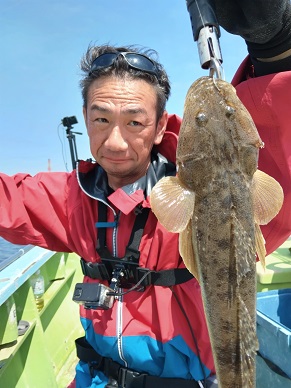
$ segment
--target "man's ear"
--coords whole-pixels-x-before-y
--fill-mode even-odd
[[[83,106],[83,115],[86,126],[87,126],[87,111],[85,106]]]
[[[160,144],[163,138],[164,134],[166,130],[168,119],[168,115],[167,111],[164,111],[161,117],[158,122],[157,126],[156,135],[154,143],[156,145]]]

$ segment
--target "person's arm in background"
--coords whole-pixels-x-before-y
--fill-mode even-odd
[[[291,11],[290,0],[214,0],[218,22],[229,33],[240,35],[246,42],[249,54],[238,70],[232,82],[236,89],[238,95],[251,114],[265,145],[260,151],[259,158],[259,169],[274,177],[281,185],[284,191],[284,203],[280,212],[268,225],[262,225],[261,228],[266,241],[266,248],[268,254],[278,248],[291,234],[291,111],[290,107],[291,93]],[[269,198],[271,204],[273,198]]]
[[[219,24],[227,31],[232,34],[240,35],[246,41],[247,47],[250,57],[255,69],[255,75],[258,76],[289,70],[291,70],[291,7],[290,0],[214,0],[216,14]]]

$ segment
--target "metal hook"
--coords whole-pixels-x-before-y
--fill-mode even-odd
[[[221,64],[220,61],[215,58],[212,57],[210,60],[209,71],[210,71],[209,74],[210,77],[214,77],[215,73],[216,74],[216,78],[222,79],[223,77],[223,69]]]

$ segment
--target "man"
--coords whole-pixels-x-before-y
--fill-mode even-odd
[[[0,235],[15,243],[39,245],[53,250],[77,252],[83,259],[84,284],[99,290],[102,295],[106,294],[108,285],[116,291],[115,297],[101,299],[97,302],[99,309],[81,307],[80,314],[86,337],[77,341],[77,351],[80,361],[76,369],[76,387],[83,387],[182,387],[196,387],[215,372],[198,282],[186,270],[178,252],[178,236],[168,232],[159,224],[150,209],[149,196],[152,187],[162,176],[175,175],[175,150],[180,119],[166,114],[165,104],[170,92],[169,82],[163,67],[149,56],[131,47],[98,46],[89,48],[82,61],[82,69],[85,75],[81,83],[84,105],[84,116],[89,136],[91,152],[97,163],[80,162],[76,171],[69,173],[44,173],[31,177],[26,174],[19,174],[13,177],[0,176]],[[267,151],[260,168],[272,174],[283,186],[285,194],[285,210],[290,204],[290,167],[286,153],[280,157],[280,151],[289,152],[278,142],[273,150],[273,136],[264,136],[264,128],[260,128],[262,114],[255,113]],[[265,229],[268,251],[275,249],[291,233],[290,221],[281,213]],[[248,83],[264,85],[263,96],[267,89],[266,82],[274,80],[271,75],[246,81],[238,86],[239,93],[245,96],[245,102],[251,112],[257,101],[265,102],[261,95],[249,96]],[[232,32],[232,25],[228,28],[227,23],[236,13],[231,2],[224,2],[222,8],[216,0],[217,11],[222,24]],[[280,2],[284,14],[289,13],[281,24],[284,28],[290,17],[289,2]],[[281,132],[277,125],[276,132],[277,140]],[[287,71],[282,77],[291,77]],[[274,108],[269,103],[268,112]],[[283,133],[287,136],[283,121]],[[286,51],[284,45],[280,55]],[[272,121],[280,121],[280,116]],[[286,45],[291,48],[290,40]]]
[[[164,107],[170,91],[168,78],[161,65],[132,48],[102,46],[89,48],[81,65],[86,77],[81,82],[84,101],[84,116],[89,136],[91,152],[97,163],[80,162],[76,171],[69,173],[42,173],[32,177],[20,174],[13,177],[1,176],[1,235],[9,241],[35,244],[57,251],[75,251],[82,257],[82,265],[86,284],[102,284],[114,288],[114,278],[120,287],[114,289],[120,293],[113,304],[100,302],[99,310],[81,308],[81,320],[85,330],[87,341],[95,351],[83,340],[78,341],[77,351],[81,360],[76,369],[76,384],[81,387],[94,386],[103,387],[112,379],[129,384],[129,380],[143,381],[145,372],[150,375],[146,382],[150,387],[171,386],[192,387],[195,381],[206,379],[214,370],[213,361],[198,283],[185,268],[178,252],[178,235],[167,232],[157,221],[150,209],[149,195],[154,184],[164,175],[175,175],[176,171],[174,162],[177,135],[170,131],[172,125],[177,130],[177,119],[174,115],[169,119]],[[159,145],[163,151],[163,155],[158,153]]]

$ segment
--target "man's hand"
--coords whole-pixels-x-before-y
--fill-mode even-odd
[[[230,33],[240,35],[247,41],[261,44],[269,41],[281,30],[283,26],[290,17],[290,0],[214,0],[216,10],[216,14],[219,24]]]
[[[219,24],[228,32],[242,36],[246,40],[250,55],[257,58],[259,57],[266,58],[273,57],[291,48],[291,9],[290,0],[214,0],[216,10],[216,14]]]

